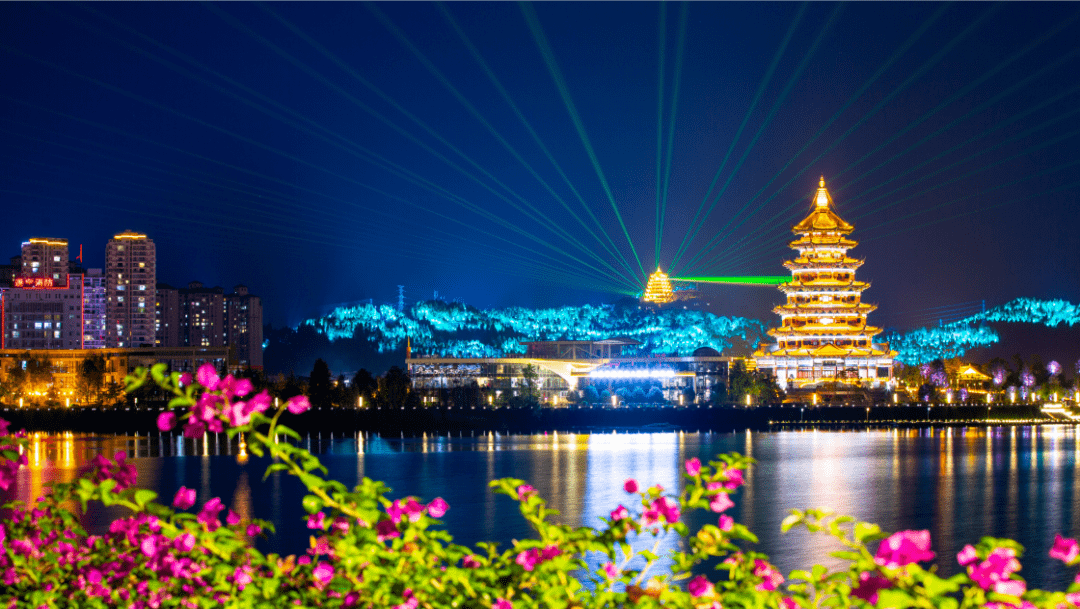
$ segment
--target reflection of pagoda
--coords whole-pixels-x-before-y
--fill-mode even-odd
[[[792,280],[778,287],[786,295],[786,303],[773,309],[781,318],[781,326],[768,332],[777,339],[777,344],[759,349],[754,355],[759,370],[773,374],[781,386],[801,387],[834,381],[846,384],[879,385],[892,378],[893,360],[897,353],[890,350],[888,344],[872,342],[881,329],[866,325],[866,315],[877,307],[861,302],[861,294],[870,284],[855,280],[855,271],[864,261],[849,258],[847,251],[858,244],[846,237],[854,229],[831,209],[832,200],[822,178],[816,193],[812,212],[791,230],[800,237],[789,245],[800,253],[796,259],[784,264],[792,273]]]

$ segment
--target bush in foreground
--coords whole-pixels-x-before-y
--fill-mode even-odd
[[[523,516],[536,531],[536,539],[516,541],[504,549],[491,542],[469,547],[454,544],[450,534],[435,527],[450,507],[443,499],[386,498],[390,488],[366,478],[352,490],[330,479],[316,456],[279,438],[300,437],[278,421],[285,410],[299,415],[310,406],[301,395],[273,410],[268,393],[254,393],[248,380],[217,376],[212,367],[201,368],[196,376],[167,374],[159,364],[128,379],[129,392],[151,379],[175,396],[157,423],[164,432],[182,424],[186,437],[199,437],[207,431],[244,435],[250,452],[273,458],[266,474],[281,470],[298,477],[309,492],[302,500],[312,534],[310,550],[300,557],[261,553],[252,547],[252,539],[274,529],[268,521],[243,522],[216,497],[194,510],[195,491],[182,487],[166,506],[153,491],[136,488],[136,470],[121,451],[112,459],[99,455],[75,483],[56,484],[33,504],[7,503],[8,516],[0,525],[0,607],[205,607],[520,608],[546,607],[801,608],[869,606],[892,607],[1074,607],[1080,600],[1080,584],[1073,583],[1067,592],[1030,591],[1018,574],[1023,549],[1013,541],[987,538],[956,556],[967,571],[946,579],[918,564],[935,558],[928,531],[903,531],[887,536],[876,526],[819,510],[793,511],[783,524],[785,530],[798,526],[836,537],[846,549],[832,555],[847,562],[847,569],[832,571],[820,565],[782,575],[764,555],[744,548],[755,535],[725,514],[751,460],[731,453],[704,465],[696,458],[685,462],[686,488],[676,497],[659,486],[640,487],[634,479],[623,483],[633,508],[619,505],[599,529],[555,524],[548,519],[556,514],[526,481],[505,478],[491,482],[492,489],[518,502]],[[27,437],[0,420],[0,488],[9,489],[26,457]],[[129,508],[130,515],[113,521],[105,535],[88,535],[78,519],[90,501]],[[659,568],[657,550],[634,551],[630,542],[673,532],[686,538],[686,552],[671,552],[669,568]],[[1058,536],[1050,555],[1072,565],[1080,563],[1080,543]],[[709,510],[718,520],[691,533],[682,516],[690,510]],[[875,554],[866,545],[880,541]]]

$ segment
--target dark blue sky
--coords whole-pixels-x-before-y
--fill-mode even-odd
[[[818,176],[824,173],[842,217],[855,224],[862,276],[874,283],[864,298],[881,306],[873,322],[904,327],[934,319],[936,307],[986,300],[989,306],[1020,296],[1080,300],[1080,245],[1075,222],[1080,184],[1080,8],[1070,3],[1033,4],[559,3],[533,5],[469,3],[319,4],[41,3],[0,5],[0,202],[0,255],[11,256],[29,236],[65,237],[83,245],[88,266],[102,266],[105,240],[126,228],[147,232],[158,244],[159,282],[246,285],[263,297],[268,321],[291,324],[329,304],[364,299],[392,302],[401,283],[408,298],[461,298],[470,304],[539,306],[611,301],[657,265],[694,275],[782,274],[789,228],[807,212]],[[709,288],[718,312],[768,318],[779,291],[749,288]]]

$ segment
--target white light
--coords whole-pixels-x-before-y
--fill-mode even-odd
[[[609,378],[616,379],[639,378],[671,378],[676,376],[676,371],[669,369],[599,369],[590,371],[589,376],[595,378]]]

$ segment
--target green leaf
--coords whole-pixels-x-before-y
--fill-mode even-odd
[[[946,593],[956,592],[959,588],[958,583],[951,580],[942,579],[933,574],[927,573],[923,581],[923,585],[928,595],[932,597],[940,596]]]
[[[146,489],[138,489],[134,495],[134,502],[141,507],[145,507],[146,504],[157,498],[158,494],[152,490]]]
[[[794,511],[790,516],[785,517],[781,524],[781,531],[786,533],[797,524],[801,523],[804,518],[803,514]]]
[[[323,505],[321,499],[314,495],[308,494],[302,500],[302,505],[307,513],[313,514],[319,511]]]
[[[855,525],[853,534],[856,541],[863,543],[876,537],[882,534],[881,528],[875,524],[863,522],[860,522]]]

